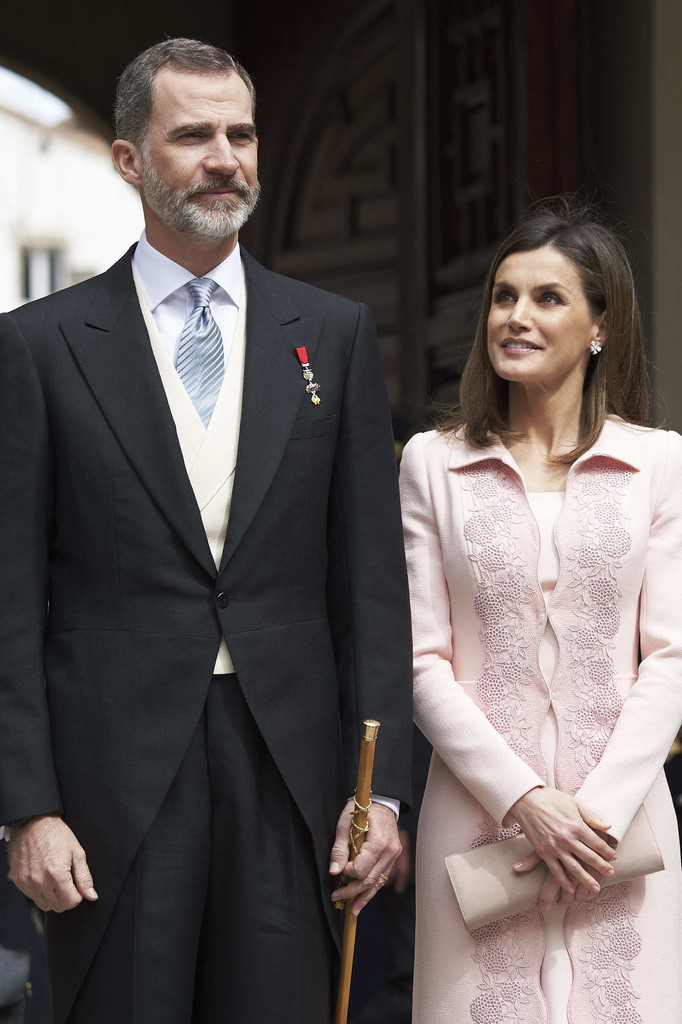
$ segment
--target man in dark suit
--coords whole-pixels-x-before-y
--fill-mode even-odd
[[[395,808],[409,797],[411,655],[405,578],[388,407],[373,326],[366,308],[268,272],[237,247],[237,234],[258,198],[253,88],[246,72],[225,52],[190,40],[168,40],[136,57],[119,82],[114,161],[123,178],[139,188],[147,228],[137,247],[100,277],[0,317],[0,449],[3,465],[0,511],[0,820],[9,826],[12,878],[47,914],[56,1024],[279,1024],[321,1024],[329,1015],[338,926],[331,897],[346,896],[358,911],[385,881],[399,852]],[[345,866],[361,720],[367,716],[382,720],[376,764],[368,838],[355,863]]]

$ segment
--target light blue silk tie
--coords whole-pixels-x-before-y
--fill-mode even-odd
[[[191,280],[188,285],[194,306],[183,328],[177,359],[177,372],[203,423],[207,428],[220,389],[224,374],[224,352],[222,336],[210,310],[210,299],[217,286],[217,282],[207,278]]]

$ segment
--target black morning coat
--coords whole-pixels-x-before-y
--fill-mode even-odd
[[[52,932],[55,1020],[65,1020],[140,843],[167,791],[204,707],[221,636],[225,636],[247,704],[310,830],[319,867],[321,896],[330,912],[328,862],[339,810],[354,787],[361,721],[368,716],[381,720],[373,789],[409,802],[411,654],[409,613],[389,409],[373,324],[366,307],[271,273],[244,253],[248,295],[246,357],[241,430],[230,520],[220,569],[216,571],[135,292],[131,269],[132,250],[103,275],[0,316],[0,822],[60,810],[85,849],[100,900],[48,918]],[[320,405],[312,403],[295,349],[304,345],[319,388]]]

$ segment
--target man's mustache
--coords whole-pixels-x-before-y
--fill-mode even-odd
[[[220,176],[190,187],[184,191],[184,196],[188,199],[194,196],[217,190],[228,190],[233,191],[242,197],[249,198],[253,195],[253,191],[247,183],[233,177],[224,177]]]

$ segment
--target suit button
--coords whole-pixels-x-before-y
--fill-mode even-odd
[[[221,592],[217,594],[216,602],[220,608],[226,608],[229,603],[229,597],[225,592]]]

